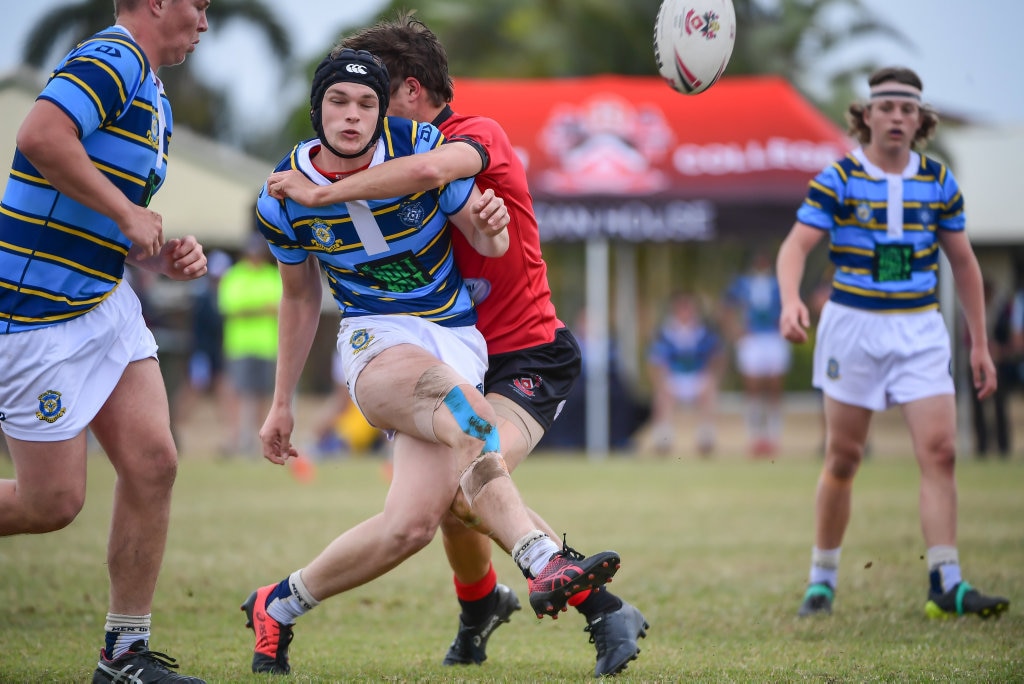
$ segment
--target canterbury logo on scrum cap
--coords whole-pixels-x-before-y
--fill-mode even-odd
[[[347,72],[363,75],[367,75],[367,69],[363,65],[352,63],[345,66]]]

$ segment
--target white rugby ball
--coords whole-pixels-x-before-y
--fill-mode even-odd
[[[683,94],[692,95],[705,91],[717,81],[725,70],[731,56],[735,42],[736,18],[732,0],[663,0],[659,9],[654,29],[654,50],[659,72],[672,88]]]

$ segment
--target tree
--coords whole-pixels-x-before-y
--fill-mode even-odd
[[[831,70],[823,71],[821,65],[838,52],[862,41],[881,39],[909,45],[909,41],[898,29],[883,22],[873,15],[861,0],[781,0],[771,3],[760,0],[733,0],[736,8],[738,28],[737,42],[726,74],[778,74],[784,76],[830,117],[841,122],[846,107],[866,75],[881,65],[872,59],[842,64]]]
[[[56,7],[44,14],[28,33],[23,52],[23,62],[37,68],[48,68],[52,60],[63,54],[80,41],[114,22],[111,0],[82,0]],[[206,85],[190,66],[189,59],[183,65],[161,71],[160,77],[174,101],[175,121],[201,133],[217,137],[227,137],[231,134],[227,97],[223,92]],[[240,20],[246,22],[264,34],[272,51],[281,60],[290,59],[291,44],[286,31],[267,6],[258,0],[218,0],[210,5],[207,14],[211,26],[219,26]],[[240,68],[244,68],[244,62],[240,62]]]

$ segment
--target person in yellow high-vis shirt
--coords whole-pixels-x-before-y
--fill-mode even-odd
[[[224,274],[220,284],[218,303],[224,319],[224,351],[229,382],[233,390],[227,412],[229,419],[229,433],[221,448],[224,455],[243,454],[259,455],[257,436],[260,416],[267,413],[273,393],[278,342],[278,308],[283,287],[276,266],[272,261],[264,239],[255,232],[245,247],[243,257]]]

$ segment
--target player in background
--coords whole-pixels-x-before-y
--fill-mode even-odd
[[[719,336],[708,324],[696,295],[680,292],[672,295],[669,301],[669,310],[649,346],[647,357],[649,374],[653,389],[652,424],[651,437],[655,451],[666,454],[673,452],[676,432],[674,422],[677,405],[694,406],[697,415],[696,448],[699,456],[708,457],[713,453],[716,445],[716,423],[719,388],[725,360],[723,344]]]
[[[273,405],[260,433],[266,459],[281,464],[298,455],[290,440],[294,427],[292,399],[319,323],[323,270],[342,315],[337,342],[352,397],[370,423],[394,435],[393,477],[383,511],[338,536],[312,562],[280,581],[255,590],[242,606],[256,635],[253,672],[289,673],[288,650],[294,621],[324,600],[377,578],[429,544],[459,490],[488,532],[511,556],[530,583],[530,603],[536,614],[558,614],[572,595],[605,584],[619,568],[619,555],[609,551],[584,558],[536,527],[503,461],[495,411],[482,395],[487,353],[469,290],[454,264],[449,219],[479,254],[497,258],[507,251],[509,214],[491,188],[481,194],[470,176],[426,192],[400,194],[380,201],[350,200],[315,209],[262,192],[256,206],[262,229],[279,263],[284,292],[280,311],[280,343]],[[364,50],[337,49],[318,65],[311,88],[311,120],[318,137],[298,144],[276,169],[295,168],[322,185],[359,175],[388,158],[432,151],[445,140],[433,125],[385,116],[391,90],[387,71],[380,60]]]
[[[827,235],[835,272],[831,297],[822,312],[814,353],[813,382],[825,395],[826,455],[816,494],[815,536],[808,587],[799,610],[801,616],[831,613],[836,589],[842,540],[850,517],[853,479],[861,462],[873,412],[900,405],[921,474],[919,505],[929,576],[925,613],[932,618],[972,614],[986,618],[1008,609],[1008,599],[984,595],[962,579],[956,538],[957,500],[955,473],[956,419],[949,333],[938,310],[937,275],[939,248],[948,257],[971,338],[970,361],[974,391],[983,399],[996,389],[996,371],[988,348],[982,280],[978,263],[965,232],[964,200],[953,174],[945,165],[914,150],[934,134],[939,117],[922,102],[922,82],[915,72],[900,66],[878,70],[869,77],[870,96],[867,104],[853,103],[849,109],[850,131],[862,145],[817,175],[777,256],[776,271],[782,293],[781,331],[794,344],[806,341],[810,313],[798,294],[808,254]]]
[[[487,341],[489,366],[485,379],[486,396],[497,413],[503,454],[510,470],[514,470],[528,455],[557,416],[581,369],[579,346],[568,328],[558,319],[553,305],[525,171],[502,127],[489,118],[455,113],[450,106],[453,90],[444,47],[425,25],[406,14],[360,31],[342,41],[342,47],[367,50],[382,58],[392,76],[389,114],[433,123],[450,141],[432,153],[389,162],[330,186],[313,187],[296,173],[274,174],[267,184],[272,195],[293,197],[310,207],[358,197],[376,197],[420,191],[475,174],[478,186],[502,194],[510,215],[508,252],[499,259],[482,258],[459,233],[454,235],[455,261],[472,289],[478,313],[477,326]],[[513,590],[498,582],[491,560],[491,540],[463,521],[472,519],[463,502],[459,519],[451,514],[442,524],[445,548],[454,572],[454,583],[461,610],[458,632],[443,662],[447,665],[479,663],[485,660],[489,635],[520,606]],[[648,626],[641,612],[603,587],[569,601],[587,620],[586,630],[597,650],[595,675],[615,675],[640,653],[637,642]],[[534,513],[535,524],[551,536],[556,532]]]
[[[177,665],[165,654],[149,650],[152,602],[166,544],[177,454],[170,426],[169,401],[157,359],[157,343],[144,321],[138,296],[124,278],[126,262],[183,282],[204,276],[208,261],[195,237],[164,239],[161,216],[146,207],[167,176],[168,149],[173,129],[171,108],[155,70],[183,62],[207,29],[208,0],[114,0],[115,23],[81,42],[59,63],[18,130],[16,150],[0,216],[0,362],[4,379],[0,393],[0,418],[17,478],[0,481],[0,536],[54,531],[70,525],[82,508],[86,494],[88,429],[95,435],[117,475],[107,551],[109,595],[105,640],[92,682],[125,681],[128,672],[133,682],[202,682],[173,672]]]
[[[759,250],[754,253],[747,271],[737,276],[726,290],[724,297],[727,323],[731,338],[735,340],[736,365],[743,383],[746,423],[751,456],[756,458],[769,457],[776,453],[782,430],[783,383],[791,362],[791,350],[788,342],[779,332],[779,316],[781,312],[781,300],[777,281],[772,270],[771,256],[765,251]]]

